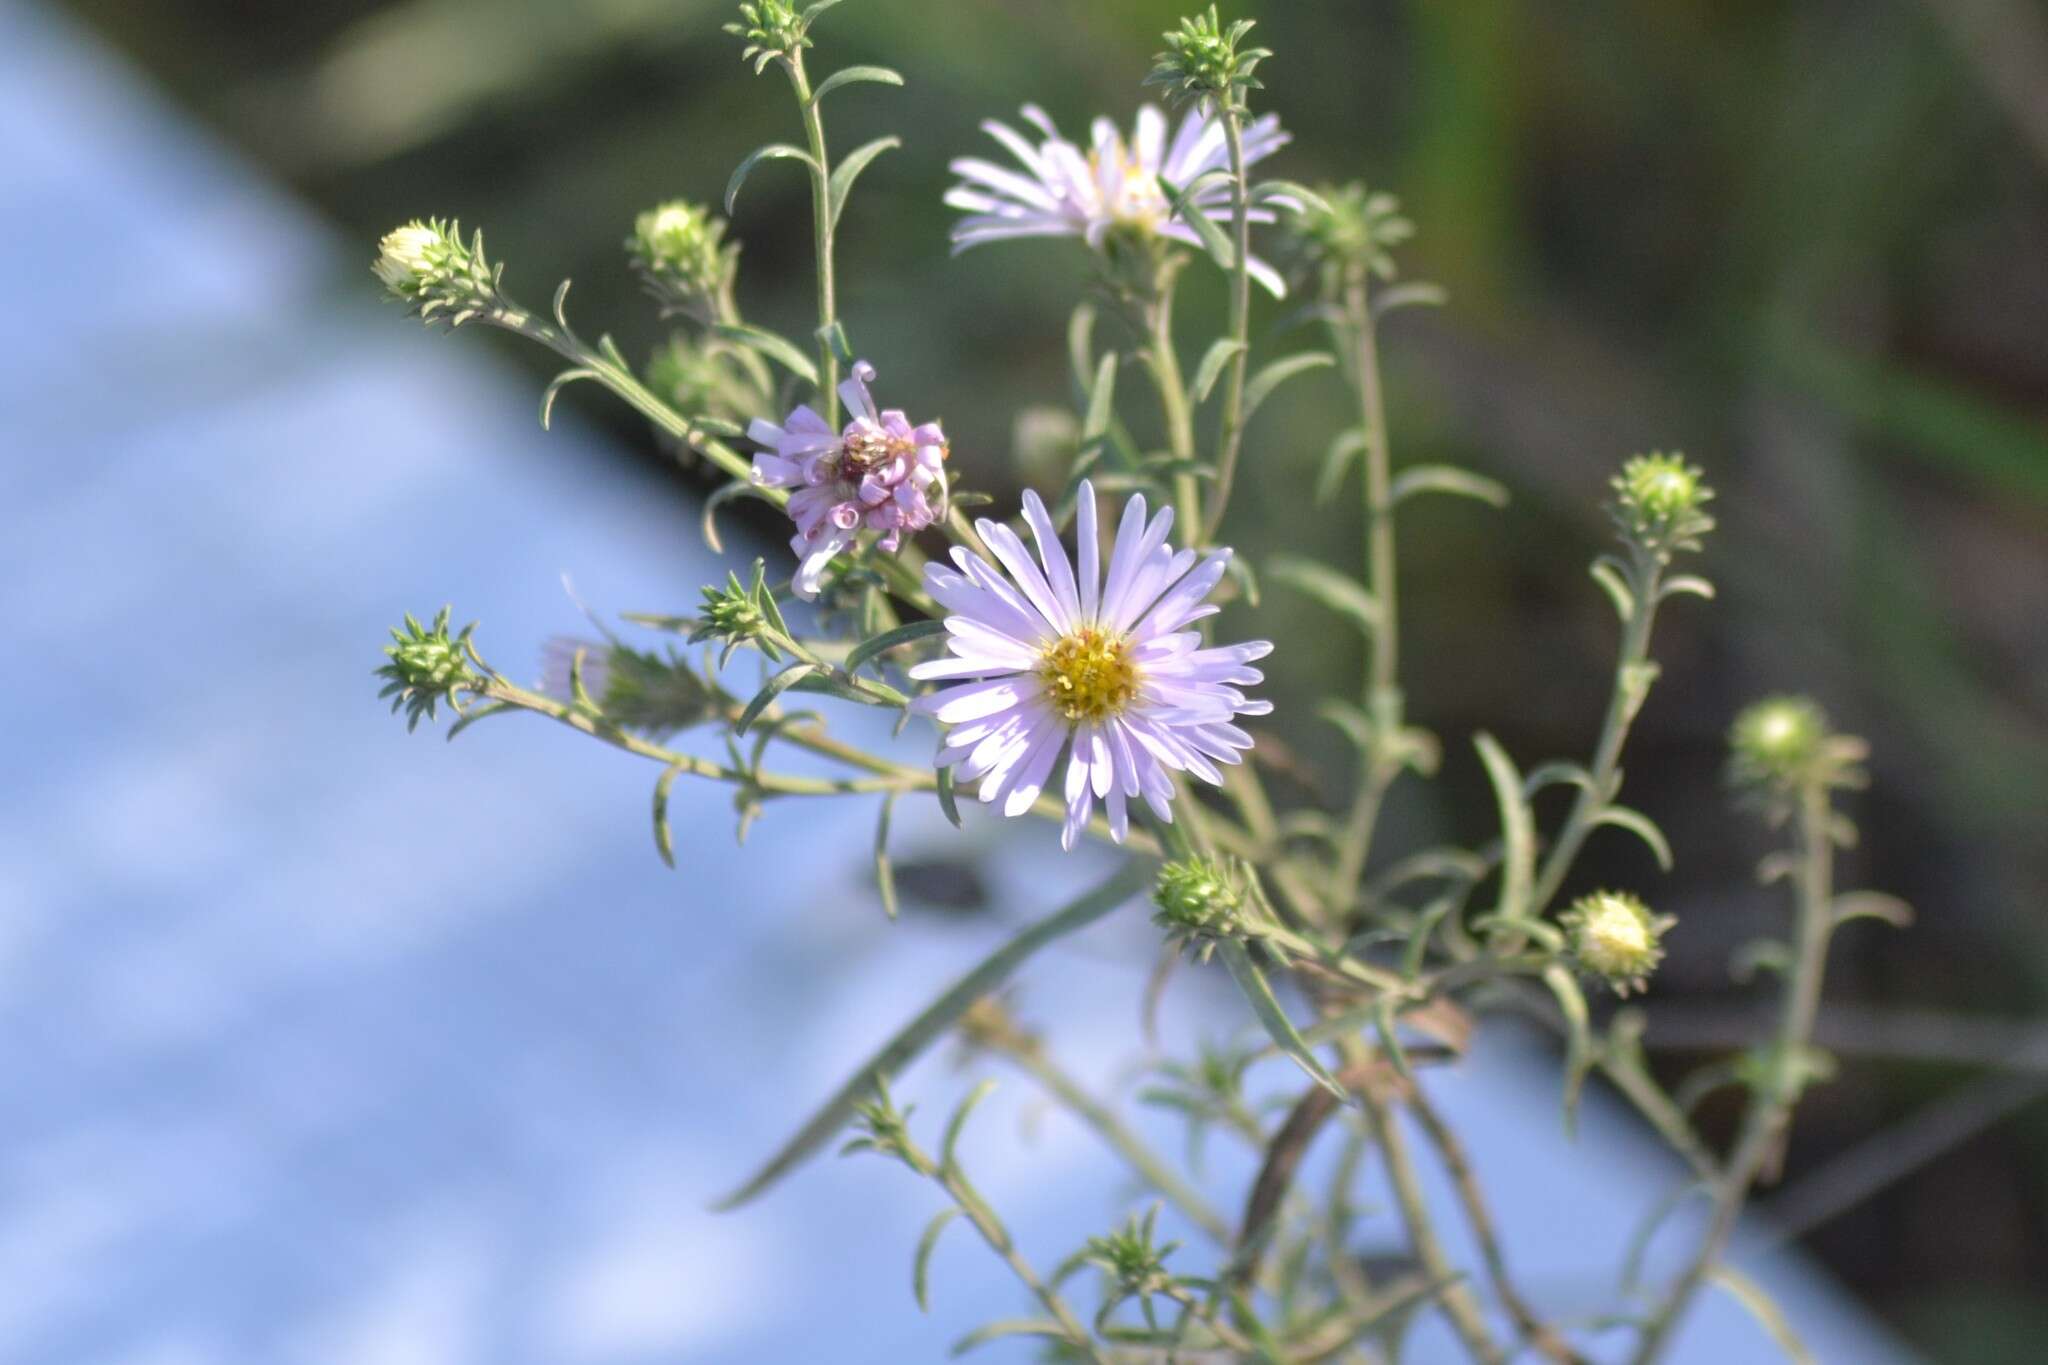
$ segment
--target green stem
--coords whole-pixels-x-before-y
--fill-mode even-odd
[[[1591,782],[1580,790],[1536,880],[1525,913],[1529,918],[1540,918],[1560,887],[1602,808],[1615,797],[1619,779],[1619,759],[1631,726],[1646,697],[1649,684],[1649,649],[1660,587],[1660,567],[1656,560],[1640,550],[1634,552],[1628,585],[1634,596],[1634,608],[1624,629],[1614,687],[1590,770]]]
[[[1195,455],[1195,436],[1192,410],[1173,338],[1172,313],[1179,268],[1171,259],[1162,262],[1151,298],[1143,305],[1148,335],[1143,357],[1157,389],[1170,451],[1178,460],[1192,460]],[[1199,482],[1191,472],[1177,473],[1174,483],[1177,517],[1191,538],[1199,535],[1201,515]]]
[[[1766,1075],[1754,1090],[1735,1149],[1714,1183],[1714,1207],[1709,1226],[1692,1259],[1647,1324],[1631,1365],[1654,1365],[1668,1345],[1691,1302],[1722,1257],[1751,1188],[1775,1160],[1790,1123],[1821,998],[1833,918],[1832,815],[1824,782],[1809,779],[1800,794],[1799,820],[1801,865],[1799,876],[1795,957],[1785,980],[1781,1016]]]
[[[828,427],[838,428],[839,360],[831,340],[837,323],[836,306],[833,206],[831,202],[829,155],[819,105],[813,96],[799,48],[785,59],[789,77],[801,108],[812,163],[814,238],[818,285],[820,401]]]
[[[938,1165],[914,1146],[908,1150],[913,1167],[937,1182],[981,1235],[984,1241],[1004,1262],[1060,1326],[1069,1341],[1084,1359],[1096,1365],[1112,1365],[1098,1350],[1091,1333],[1077,1319],[1057,1291],[1042,1280],[1020,1252],[997,1215],[954,1165]]]
[[[1363,698],[1374,725],[1375,749],[1386,750],[1401,728],[1403,703],[1399,683],[1399,619],[1395,527],[1390,489],[1390,451],[1376,334],[1365,272],[1356,269],[1346,288],[1345,305],[1353,384],[1365,439],[1363,487],[1367,588],[1380,613],[1370,639]],[[1360,786],[1339,842],[1332,889],[1335,905],[1349,906],[1368,862],[1385,794],[1401,770],[1401,764],[1378,752],[1368,755]]]
[[[1101,1136],[1147,1184],[1171,1201],[1211,1239],[1226,1247],[1232,1239],[1230,1224],[1203,1197],[1107,1107],[1085,1091],[1050,1059],[1034,1039],[1021,1038],[997,1047],[998,1051],[1036,1080]]]
[[[1221,523],[1232,491],[1244,429],[1244,396],[1249,355],[1250,278],[1248,265],[1250,248],[1249,189],[1246,177],[1240,112],[1226,103],[1221,112],[1233,184],[1234,257],[1229,308],[1230,337],[1238,343],[1224,394],[1216,482],[1205,526],[1189,528],[1189,543],[1197,545],[1213,539]]]
[[[1388,1176],[1407,1229],[1411,1250],[1431,1282],[1442,1286],[1436,1297],[1451,1326],[1472,1357],[1483,1365],[1505,1365],[1506,1355],[1489,1333],[1481,1306],[1471,1289],[1458,1278],[1437,1234],[1403,1132],[1385,1104],[1360,1087],[1359,1094],[1385,1163]]]

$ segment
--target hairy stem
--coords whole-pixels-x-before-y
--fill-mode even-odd
[[[1214,538],[1224,516],[1233,487],[1244,429],[1244,400],[1249,352],[1250,276],[1249,272],[1250,226],[1249,188],[1246,175],[1240,112],[1226,103],[1221,112],[1232,175],[1234,256],[1229,307],[1229,336],[1239,345],[1230,362],[1230,372],[1223,399],[1216,481],[1206,525],[1189,527],[1189,544],[1197,546]]]
[[[1689,1263],[1648,1321],[1632,1365],[1654,1365],[1669,1344],[1693,1299],[1722,1257],[1751,1188],[1776,1160],[1804,1077],[1804,1061],[1818,1012],[1833,921],[1832,814],[1824,782],[1809,778],[1800,794],[1799,821],[1800,847],[1794,960],[1786,975],[1779,1024],[1765,1075],[1753,1092],[1734,1151],[1713,1183],[1714,1204],[1709,1226]]]
[[[838,428],[839,360],[832,339],[837,322],[836,307],[833,207],[831,200],[829,155],[818,102],[813,97],[800,49],[791,52],[786,61],[790,81],[800,105],[812,164],[814,239],[818,288],[820,401],[828,427]]]

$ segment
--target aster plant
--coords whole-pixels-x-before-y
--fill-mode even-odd
[[[830,1],[748,0],[730,27],[750,68],[790,87],[803,140],[758,148],[726,183],[723,218],[689,200],[662,201],[629,225],[627,260],[675,332],[644,368],[570,325],[565,281],[542,312],[517,302],[480,236],[425,218],[386,235],[373,269],[390,295],[428,323],[487,324],[526,336],[566,362],[540,399],[543,424],[566,385],[597,383],[644,415],[678,456],[723,479],[706,501],[702,532],[724,554],[716,517],[735,498],[763,500],[792,524],[789,551],[704,587],[694,613],[641,615],[545,646],[539,685],[524,687],[486,661],[474,630],[407,617],[377,671],[410,726],[452,710],[451,734],[511,712],[541,715],[654,765],[653,842],[671,866],[680,857],[668,810],[678,780],[729,788],[741,836],[777,803],[857,799],[875,804],[877,899],[895,916],[890,823],[905,801],[931,801],[954,827],[989,814],[1056,824],[1060,848],[1108,869],[1094,888],[1037,918],[907,1021],[725,1202],[747,1204],[832,1143],[890,1158],[931,1187],[939,1207],[912,1260],[921,1305],[944,1232],[961,1223],[1013,1272],[1031,1309],[956,1344],[1037,1337],[1054,1358],[1107,1364],[1204,1360],[1398,1362],[1425,1318],[1476,1362],[1661,1359],[1701,1291],[1729,1286],[1795,1359],[1796,1329],[1723,1259],[1751,1189],[1775,1175],[1797,1099],[1829,1070],[1811,1040],[1832,935],[1854,918],[1906,919],[1896,901],[1834,890],[1834,852],[1854,835],[1838,797],[1862,782],[1863,749],[1809,700],[1770,697],[1733,722],[1729,780],[1791,843],[1762,869],[1791,888],[1790,932],[1743,955],[1779,972],[1784,1001],[1770,1038],[1679,1088],[1740,1084],[1748,1093],[1734,1146],[1717,1153],[1644,1060],[1644,1016],[1609,999],[1646,991],[1681,925],[1630,888],[1566,896],[1580,853],[1594,837],[1635,838],[1668,870],[1675,852],[1650,815],[1620,801],[1628,733],[1658,683],[1654,623],[1673,600],[1714,596],[1689,563],[1709,550],[1705,471],[1675,453],[1629,457],[1612,479],[1615,546],[1591,566],[1620,623],[1610,700],[1588,755],[1523,765],[1486,732],[1464,753],[1490,785],[1498,821],[1451,848],[1385,847],[1380,812],[1445,761],[1439,738],[1411,720],[1402,678],[1398,518],[1411,499],[1443,494],[1504,507],[1508,489],[1462,467],[1394,462],[1381,380],[1381,332],[1401,309],[1441,300],[1399,265],[1414,228],[1384,191],[1251,178],[1290,141],[1261,99],[1253,24],[1205,11],[1168,32],[1148,80],[1176,108],[1094,119],[1085,148],[1027,105],[1031,137],[995,119],[982,126],[1014,163],[955,160],[953,249],[1012,250],[1017,238],[1069,239],[1084,300],[1069,327],[1076,438],[1057,476],[1009,506],[964,487],[1003,487],[1006,473],[914,413],[931,376],[860,358],[835,297],[836,227],[858,179],[898,138],[837,152],[825,131],[827,103],[904,77],[875,65],[810,73]],[[1665,1276],[1629,1272],[1600,1316],[1567,1318],[1525,1293],[1505,1255],[1476,1169],[1432,1097],[1480,1028],[1506,1015],[1554,1033],[1564,1116],[1596,1076],[1675,1151],[1708,1209]],[[986,1081],[952,1115],[934,1152],[890,1087],[910,1063],[950,1035],[971,1060],[1012,1067],[1097,1133],[1153,1201],[1045,1263],[1026,1253],[966,1171],[956,1146]],[[1234,990],[1242,1032],[1233,1041],[1159,1040],[1135,1099],[1186,1124],[1189,1161],[1167,1157],[1114,1098],[1091,1093],[1017,1013],[1005,987],[1039,948],[1147,901],[1160,946],[1143,1014],[1178,963]],[[1263,658],[1315,643],[1245,638],[1262,589],[1297,594],[1364,645],[1357,689],[1316,708],[1345,754],[1334,800],[1268,789],[1280,756],[1259,730]],[[1274,552],[1251,563],[1220,542],[1241,462],[1281,470],[1309,446],[1298,428],[1247,442],[1252,417],[1284,384],[1320,370],[1343,386],[1349,418],[1314,441],[1318,515],[1355,518],[1363,551],[1355,569]],[[809,180],[818,326],[793,339],[746,321],[741,311],[738,195],[771,162]],[[1175,291],[1189,269],[1218,270],[1229,302],[1224,334],[1190,349],[1174,320]],[[1321,340],[1276,356],[1251,324],[1255,282],[1322,329]],[[1226,1206],[1199,1159],[1212,1132],[1244,1147],[1257,1174]],[[884,744],[845,738],[846,708],[870,708],[896,722]],[[1450,1173],[1457,1197],[1441,1207],[1424,1188],[1428,1163]],[[1441,1228],[1462,1223],[1476,1263],[1454,1261]],[[1565,798],[1546,822],[1534,800],[1553,789]]]

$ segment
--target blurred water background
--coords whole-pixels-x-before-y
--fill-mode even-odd
[[[29,1362],[922,1361],[1017,1297],[966,1238],[941,1254],[931,1318],[909,1304],[908,1261],[927,1193],[879,1166],[820,1162],[759,1207],[715,1218],[704,1208],[941,979],[1088,872],[906,819],[901,857],[925,865],[901,926],[887,926],[864,875],[871,809],[774,812],[736,853],[721,792],[678,807],[682,877],[660,868],[644,831],[648,772],[539,722],[482,728],[451,748],[390,721],[367,674],[386,625],[449,600],[515,677],[548,636],[587,630],[561,576],[596,610],[685,608],[715,567],[695,532],[702,483],[603,397],[571,389],[550,435],[532,422],[542,363],[496,336],[429,337],[377,302],[365,265],[378,233],[419,213],[482,225],[528,299],[573,275],[575,313],[644,355],[661,337],[616,250],[635,211],[671,194],[716,199],[734,161],[791,129],[782,91],[744,76],[719,5],[674,0],[355,0],[291,8],[255,0],[76,0],[59,11],[0,3],[0,232],[14,293],[0,323],[0,587],[12,627],[0,884],[0,1360]],[[1899,891],[1923,910],[1911,933],[1844,936],[1823,1031],[1844,1073],[1807,1102],[1776,1213],[1812,1258],[1772,1250],[1769,1200],[1744,1262],[1783,1296],[1822,1361],[2032,1365],[2048,1322],[2048,1051],[2038,1027],[2048,978],[2048,18],[2038,6],[1954,0],[1545,7],[1479,3],[1259,6],[1292,179],[1360,176],[1402,194],[1421,226],[1415,268],[1450,287],[1451,307],[1389,329],[1397,458],[1466,461],[1514,489],[1511,513],[1421,505],[1405,527],[1413,709],[1454,743],[1441,794],[1396,802],[1390,841],[1485,828],[1488,797],[1456,737],[1485,724],[1521,754],[1578,751],[1598,724],[1612,615],[1585,579],[1605,473],[1630,450],[1683,447],[1722,488],[1714,607],[1674,612],[1628,781],[1681,853],[1668,888],[1636,848],[1594,845],[1582,880],[1640,885],[1685,922],[1652,1004],[1652,1042],[1677,1070],[1751,1034],[1757,995],[1727,982],[1728,955],[1780,913],[1748,878],[1764,835],[1723,813],[1718,734],[1740,702],[1768,689],[1810,689],[1877,751],[1848,882]],[[1168,4],[849,2],[823,33],[836,64],[887,61],[910,87],[841,98],[835,139],[909,133],[864,179],[843,231],[844,310],[982,470],[1011,467],[1013,410],[1066,398],[1061,332],[1081,275],[1076,253],[1034,244],[944,262],[943,164],[1028,98],[1064,122],[1129,108]],[[1672,1174],[1621,1115],[1599,1108],[1576,1154],[1563,1143],[1541,1061],[1504,1036],[1450,1090],[1539,1298],[1575,1312],[1612,1279],[1600,1256]],[[1027,1159],[990,1188],[1046,1262],[1105,1220],[1117,1173],[1016,1081],[979,1124],[985,1153],[1029,1127]],[[1125,922],[1058,949],[1022,1002],[1105,1085],[1141,1050],[1127,1006],[1152,936]],[[1320,451],[1287,440],[1293,423],[1327,431],[1338,396],[1306,382],[1262,419],[1234,540],[1355,553],[1348,520],[1301,516]],[[801,182],[761,173],[739,211],[748,312],[801,329],[810,238]],[[1277,737],[1305,756],[1328,751],[1299,698],[1357,670],[1340,648],[1274,659]],[[1685,1343],[1697,1365],[1768,1358],[1754,1324],[1719,1303]],[[1183,1040],[1233,1028],[1230,1002],[1178,986],[1167,1024]],[[941,1057],[912,1077],[933,1114],[961,1082]],[[1270,633],[1305,636],[1311,621],[1269,602]]]

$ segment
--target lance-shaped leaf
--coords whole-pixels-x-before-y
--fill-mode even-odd
[[[1505,487],[1493,480],[1453,466],[1432,464],[1411,466],[1394,478],[1389,489],[1390,500],[1397,504],[1414,495],[1430,492],[1468,497],[1486,502],[1498,508],[1508,505],[1509,495]]]
[[[960,1214],[960,1208],[954,1207],[942,1210],[929,1222],[918,1243],[913,1268],[913,1289],[915,1299],[921,1311],[929,1312],[929,1272],[930,1262],[941,1235],[952,1220]]]
[[[1588,1008],[1580,988],[1568,970],[1560,964],[1553,963],[1543,970],[1543,980],[1557,1001],[1566,1023],[1567,1039],[1566,1075],[1563,1096],[1564,1121],[1568,1132],[1575,1131],[1577,1110],[1584,1080],[1595,1060]]]
[[[793,159],[803,162],[816,174],[819,169],[817,163],[805,150],[786,144],[769,144],[754,151],[738,166],[728,184],[725,200],[725,208],[728,215],[733,213],[740,188],[754,169],[764,161],[776,159]]]
[[[1649,847],[1662,870],[1668,872],[1674,867],[1674,857],[1668,841],[1659,827],[1646,815],[1629,807],[1618,805],[1606,805],[1592,819],[1592,826],[1610,825],[1634,833]]]
[[[887,917],[893,921],[898,917],[898,906],[893,866],[888,849],[891,820],[897,793],[892,792],[885,795],[881,805],[874,842],[874,863],[877,887]]]
[[[1475,743],[1495,792],[1501,820],[1503,843],[1503,859],[1501,891],[1496,914],[1505,921],[1526,919],[1534,872],[1535,844],[1534,821],[1529,807],[1523,796],[1523,780],[1511,759],[1489,733],[1475,735]]]
[[[743,735],[761,713],[783,693],[817,671],[818,665],[807,662],[799,662],[790,665],[772,677],[746,706],[734,724],[734,735]]]
[[[714,329],[719,336],[756,351],[779,364],[815,387],[819,382],[816,366],[812,358],[786,338],[760,328],[738,323],[719,323]]]
[[[961,1357],[982,1346],[1001,1339],[1024,1336],[1060,1340],[1066,1340],[1069,1334],[1058,1322],[1048,1319],[1011,1319],[992,1322],[968,1334],[953,1345],[950,1352],[953,1357]]]
[[[1335,357],[1325,351],[1308,351],[1278,359],[1263,367],[1246,382],[1243,413],[1246,420],[1283,384],[1290,379],[1313,370],[1334,366]]]
[[[1345,574],[1315,561],[1289,556],[1280,556],[1268,561],[1266,571],[1269,578],[1294,589],[1350,619],[1368,636],[1378,629],[1383,618],[1382,607],[1366,588]]]
[[[1347,471],[1358,456],[1369,448],[1369,441],[1365,431],[1354,427],[1339,434],[1329,447],[1319,471],[1314,490],[1314,502],[1319,506],[1325,504],[1342,485]]]
[[[848,676],[856,673],[862,666],[883,653],[909,643],[943,633],[947,630],[942,620],[923,620],[908,623],[882,632],[862,641],[849,652],[843,666]]]
[[[900,87],[904,85],[904,79],[898,72],[886,67],[866,65],[845,68],[834,73],[819,84],[811,95],[811,103],[816,106],[827,94],[845,85],[864,82],[882,84]]]
[[[1793,1365],[1815,1365],[1815,1357],[1798,1336],[1781,1308],[1761,1286],[1740,1272],[1723,1263],[1709,1273],[1710,1280],[1729,1293],[1763,1326]]]
[[[1219,267],[1227,272],[1233,270],[1235,265],[1235,247],[1230,239],[1209,215],[1189,202],[1181,189],[1162,177],[1157,182],[1162,192],[1172,204],[1176,215],[1189,224]]]
[[[1264,975],[1252,960],[1243,944],[1235,939],[1225,939],[1219,945],[1219,953],[1230,973],[1275,1045],[1315,1081],[1346,1102],[1351,1098],[1341,1085],[1328,1073],[1280,1005]]]
[[[1198,406],[1207,399],[1225,366],[1235,354],[1246,349],[1245,345],[1233,338],[1221,338],[1211,345],[1198,366],[1189,393],[1192,402]]]
[[[844,1126],[860,1103],[878,1093],[878,1084],[888,1081],[949,1030],[974,1003],[1004,983],[1025,960],[1048,943],[1082,929],[1124,904],[1149,882],[1149,865],[1132,859],[1107,880],[1057,912],[1022,931],[972,969],[879,1049],[753,1177],[713,1206],[719,1210],[735,1208],[755,1198],[795,1166],[813,1154]]]
[[[664,863],[671,869],[676,867],[672,831],[668,813],[672,786],[676,778],[684,769],[678,764],[665,769],[655,786],[652,805],[653,828],[657,850]]]
[[[1863,918],[1876,919],[1901,929],[1911,926],[1915,915],[1910,905],[1900,898],[1884,893],[1868,890],[1847,892],[1836,897],[1833,903],[1833,923],[1838,926],[1853,920]]]
[[[835,230],[843,212],[855,180],[874,159],[886,151],[901,146],[901,139],[894,136],[885,136],[865,144],[849,154],[832,173],[829,186],[831,208],[830,221]]]

